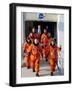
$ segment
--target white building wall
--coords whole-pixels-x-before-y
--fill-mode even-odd
[[[63,70],[64,64],[63,66],[64,62],[64,15],[58,15],[57,27],[58,39],[58,46],[62,45],[61,46],[62,50],[61,48],[60,58],[58,63]]]
[[[58,18],[57,19],[57,14],[53,14],[43,13],[44,17],[43,19],[39,19],[39,13],[34,13],[30,12],[32,13],[28,12],[23,14],[25,14],[25,20],[33,20],[31,21],[36,20],[37,21],[41,20],[48,21],[57,22]]]
[[[21,32],[22,36],[21,34],[22,39],[21,37],[21,43],[23,44],[24,43],[25,31],[25,19],[26,21],[25,13],[22,12],[21,15]]]
[[[58,46],[60,46],[61,44],[62,48],[62,52],[64,49],[63,50],[64,46],[64,15],[58,15],[57,27],[58,39]]]
[[[21,41],[23,45],[24,39],[24,33],[23,35],[24,31],[24,23],[23,19],[24,21],[23,13],[21,13]]]

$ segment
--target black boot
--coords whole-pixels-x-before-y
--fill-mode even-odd
[[[36,76],[39,77],[39,74],[37,73],[36,72]]]
[[[51,76],[53,76],[53,72],[51,72]]]
[[[27,69],[30,69],[30,66],[28,66]]]
[[[35,72],[35,69],[33,69],[33,72]]]

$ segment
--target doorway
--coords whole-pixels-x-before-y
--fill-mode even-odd
[[[39,24],[41,28],[41,35],[43,32],[44,28],[48,27],[47,32],[47,33],[50,32],[53,39],[54,37],[57,41],[57,22],[53,22],[45,21],[25,21],[25,37],[27,37],[28,36],[31,31],[32,33],[32,28],[35,27],[37,33],[38,27]]]

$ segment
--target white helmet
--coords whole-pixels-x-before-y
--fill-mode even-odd
[[[34,43],[37,44],[38,44],[38,39],[34,39]]]

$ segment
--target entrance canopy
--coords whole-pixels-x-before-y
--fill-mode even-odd
[[[32,13],[28,12],[26,13],[24,13],[24,21],[29,21],[27,20],[32,21],[30,20],[34,21],[32,20],[39,21],[46,21],[57,22],[58,20],[58,15],[57,14],[53,14],[49,13],[50,14],[46,13],[34,13],[30,12]]]

